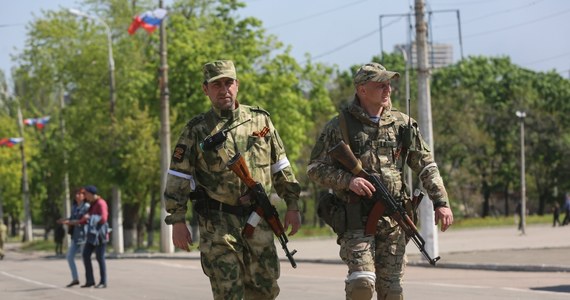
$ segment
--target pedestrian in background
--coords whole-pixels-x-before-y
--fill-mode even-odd
[[[320,216],[324,216],[323,212],[333,212],[325,217],[338,235],[337,242],[340,246],[340,256],[349,269],[345,283],[346,299],[372,299],[375,289],[378,299],[400,300],[404,298],[402,283],[406,261],[405,250],[409,239],[395,219],[383,215],[376,224],[376,232],[372,235],[365,235],[365,221],[372,208],[370,198],[376,190],[373,184],[366,179],[354,175],[331,157],[328,152],[344,141],[358,159],[361,167],[384,183],[388,190],[396,200],[401,202],[411,216],[413,210],[405,179],[404,169],[407,164],[418,176],[429,197],[433,202],[436,225],[441,222],[441,230],[445,231],[453,222],[453,216],[444,184],[429,147],[421,136],[417,123],[408,116],[392,108],[391,95],[391,79],[400,76],[395,72],[387,71],[385,67],[377,63],[370,63],[360,67],[354,75],[355,96],[352,103],[326,124],[312,151],[308,167],[307,174],[311,180],[333,190],[334,194],[321,199],[320,203],[333,209],[320,210]]]
[[[559,219],[560,211],[560,207],[557,201],[555,201],[552,208],[553,218],[553,227],[560,226],[560,224],[561,224]]]
[[[105,200],[99,196],[97,188],[92,185],[84,186],[86,200],[90,203],[90,207],[87,213],[82,218],[78,224],[87,225],[86,236],[86,240],[82,255],[85,267],[86,279],[86,283],[80,287],[85,288],[96,286],[95,288],[107,288],[107,277],[105,256],[106,252],[106,247],[109,237],[109,227],[107,222],[108,218],[108,206]],[[98,262],[100,273],[100,282],[95,286],[91,257],[94,251]]]
[[[565,211],[565,216],[562,222],[562,224],[563,226],[569,224],[570,222],[570,193],[566,193],[565,196],[565,202],[563,208],[564,213]]]
[[[187,123],[175,147],[172,157],[165,191],[167,216],[165,222],[173,225],[173,243],[177,247],[188,251],[193,239],[185,222],[190,194],[198,216],[202,270],[209,277],[214,300],[241,299],[275,299],[280,291],[277,281],[280,274],[280,267],[274,242],[274,234],[266,221],[262,219],[256,227],[251,238],[245,237],[242,233],[251,211],[247,198],[248,187],[226,165],[228,158],[241,153],[254,180],[260,183],[269,194],[273,186],[278,195],[285,200],[287,207],[284,224],[285,230],[292,224],[291,236],[298,231],[301,221],[298,205],[300,188],[286,155],[284,146],[267,112],[261,108],[242,104],[237,101],[239,83],[233,61],[224,60],[211,62],[204,65],[202,91],[208,96],[212,106],[210,110],[195,117]],[[209,135],[243,122],[245,123],[228,132],[228,137],[220,149],[204,151],[199,144]]]
[[[67,250],[66,258],[71,272],[72,280],[66,287],[70,287],[80,284],[78,273],[75,261],[75,257],[77,253],[82,253],[85,240],[85,225],[79,223],[82,217],[86,214],[89,209],[90,205],[85,198],[85,190],[81,188],[75,191],[75,198],[71,208],[71,215],[66,219],[61,219],[57,221],[68,226],[67,231],[70,236],[70,244]]]
[[[55,255],[58,256],[63,254],[63,241],[65,237],[65,230],[63,225],[56,220],[56,224],[54,228],[54,233],[55,251]]]
[[[0,259],[1,261],[4,257],[4,243],[7,239],[7,227],[4,223],[2,219],[0,219]]]

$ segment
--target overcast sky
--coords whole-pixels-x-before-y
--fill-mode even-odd
[[[430,36],[434,43],[446,43],[454,45],[454,62],[461,58],[457,14],[459,10],[464,55],[509,56],[516,65],[537,71],[555,70],[566,78],[570,77],[570,39],[567,30],[570,20],[570,0],[432,0],[427,2],[426,10],[431,11]],[[309,54],[314,61],[337,66],[341,69],[370,61],[373,56],[380,53],[380,32],[384,51],[392,52],[394,45],[408,42],[407,18],[403,15],[410,13],[410,7],[414,4],[412,0],[246,0],[247,7],[237,12],[241,16],[252,16],[262,20],[267,32],[277,36],[279,40],[292,47],[292,54],[301,62],[305,62],[305,54]],[[0,0],[4,9],[0,10],[0,69],[7,73],[14,64],[9,56],[20,52],[26,40],[26,25],[35,17],[42,16],[42,9],[52,10],[71,7],[82,9],[76,0]],[[380,30],[380,18],[383,26]],[[173,0],[166,0],[169,5]]]

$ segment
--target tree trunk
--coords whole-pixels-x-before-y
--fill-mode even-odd
[[[508,217],[509,215],[510,210],[509,203],[509,190],[510,182],[507,182],[504,187],[504,216]]]
[[[154,233],[153,222],[156,212],[156,205],[160,202],[160,198],[156,196],[157,195],[153,193],[151,197],[150,206],[149,212],[146,224],[147,238],[147,247],[152,247],[154,243]]]
[[[484,200],[482,212],[482,217],[487,217],[489,214],[490,198],[491,192],[491,188],[488,183],[486,179],[483,179],[482,186],[482,191]]]
[[[128,204],[123,204],[123,209],[124,221],[123,225],[124,231],[124,244],[125,248],[129,248],[134,246],[137,236],[137,225],[140,218],[139,210],[141,205],[137,203],[130,203]]]

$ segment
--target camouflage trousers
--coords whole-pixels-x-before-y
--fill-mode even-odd
[[[273,233],[265,221],[261,221],[256,227],[252,238],[248,239],[242,236],[241,232],[246,221],[246,217],[240,217],[222,212],[214,211],[209,211],[207,218],[199,216],[200,242],[199,249],[201,253],[202,270],[209,277],[214,300],[238,300],[242,299],[253,300],[266,300],[275,299],[278,295],[280,290],[277,283],[280,273],[280,267],[273,239]]]
[[[363,230],[350,230],[339,236],[338,241],[340,248],[340,257],[348,267],[348,276],[355,272],[374,272],[376,276],[375,285],[375,289],[378,295],[378,299],[391,299],[390,295],[397,295],[403,293],[403,289],[401,284],[407,259],[405,253],[406,243],[407,243],[405,235],[399,226],[393,221],[383,217],[378,224],[377,231],[375,236],[365,236]],[[350,293],[347,289],[347,299],[350,299]]]

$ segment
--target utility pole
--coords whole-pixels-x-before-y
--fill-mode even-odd
[[[67,156],[67,152],[63,146],[63,154],[64,176],[62,186],[63,184],[63,209],[64,213],[63,216],[67,217],[71,215],[70,197],[69,182],[68,163]],[[65,141],[65,137],[66,133],[65,128],[65,121],[64,117],[65,109],[65,98],[63,85],[60,85],[60,129],[62,145]],[[67,247],[70,243],[70,235],[66,235],[64,242]]]
[[[160,192],[161,206],[161,221],[160,248],[162,253],[170,253],[174,252],[174,247],[171,236],[172,236],[172,226],[167,225],[164,221],[166,214],[164,191],[166,187],[166,182],[167,174],[170,162],[170,135],[169,112],[169,100],[168,77],[167,50],[166,31],[164,20],[160,27],[160,82],[160,114],[161,126],[160,130],[161,168],[161,188]],[[163,8],[163,1],[159,0],[159,8]]]
[[[402,53],[405,63],[405,79],[406,101],[406,113],[410,116],[411,107],[410,106],[410,91],[409,74],[409,70],[410,60],[408,52],[411,48],[409,43],[406,47],[397,47]],[[406,181],[408,185],[408,189],[409,195],[413,195],[413,189],[414,191],[413,184],[412,173],[408,166],[404,166],[406,169]]]
[[[427,51],[427,26],[424,17],[424,0],[415,0],[416,36],[416,43],[418,70],[418,106],[419,110],[418,119],[422,136],[430,147],[433,156],[435,156],[433,150],[433,136],[430,93],[430,70],[428,66]],[[435,225],[435,219],[432,201],[422,201],[419,208],[420,212],[421,234],[425,238],[426,244],[426,251],[433,257],[439,256],[437,226]]]
[[[22,190],[24,209],[24,224],[25,222],[23,241],[28,242],[33,240],[32,219],[30,204],[29,186],[28,182],[27,169],[27,163],[26,163],[24,147],[25,142],[23,126],[23,118],[21,110],[21,105],[18,99],[18,124],[20,136],[23,140],[20,144],[20,148],[22,165]]]
[[[407,18],[408,27],[411,29],[411,22],[410,20],[412,15],[414,15],[414,12],[404,14],[385,14],[379,16],[379,20],[380,26],[379,25],[380,48],[380,57],[382,57],[384,51],[383,44],[383,25],[382,20],[386,17],[402,17],[406,16]],[[458,34],[459,44],[461,59],[465,58],[464,57],[463,50],[463,44],[460,14],[460,10],[438,10],[434,11],[429,11],[430,16],[435,13],[455,12],[456,13],[458,28]],[[431,50],[432,56],[432,64],[433,62],[433,41]],[[411,48],[411,38],[408,38],[408,43]],[[429,36],[433,38],[433,33]],[[412,33],[410,29],[408,33]],[[413,7],[410,8],[413,10]]]

